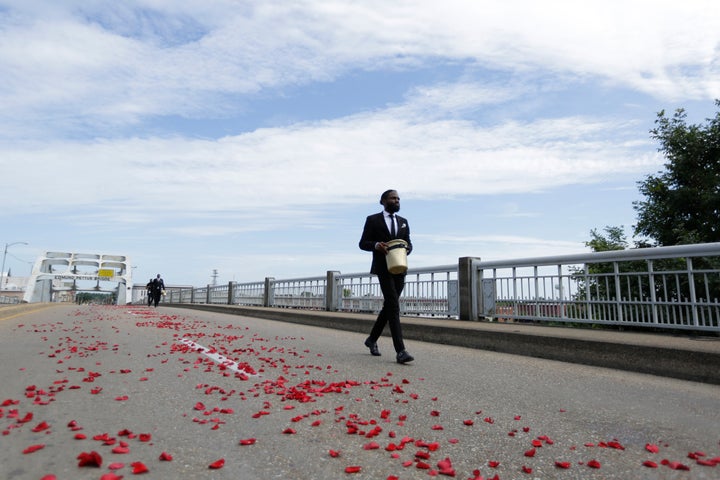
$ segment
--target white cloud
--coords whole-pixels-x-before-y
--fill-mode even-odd
[[[424,197],[450,192],[461,195],[538,191],[560,185],[593,182],[619,175],[644,173],[661,164],[659,157],[634,144],[635,126],[608,120],[574,117],[480,126],[468,120],[442,119],[439,114],[448,104],[438,86],[431,97],[441,99],[439,108],[429,108],[428,96],[410,96],[409,104],[329,121],[301,123],[284,128],[259,129],[254,132],[212,140],[181,138],[140,138],[75,142],[69,141],[0,149],[10,174],[0,182],[7,199],[23,199],[28,192],[34,201],[10,203],[14,211],[32,210],[37,203],[53,210],[92,204],[133,212],[147,205],[150,211],[171,212],[252,211],[260,207],[278,210],[325,203],[328,191],[340,192],[335,201],[347,204],[376,189],[377,172],[400,173],[396,186],[409,196]],[[469,97],[490,98],[486,86],[479,85],[477,95],[467,83],[460,88]],[[448,86],[448,98],[457,93],[454,86]],[[419,111],[430,111],[429,117],[418,116]]]
[[[459,62],[526,75],[548,72],[603,78],[609,82],[670,99],[720,97],[720,9],[716,1],[553,2],[551,9],[547,3],[518,1],[488,2],[351,2],[313,1],[243,3],[231,2],[64,2],[51,8],[30,2],[28,8],[17,2],[1,17],[0,68],[5,74],[0,89],[0,98],[7,112],[2,124],[23,124],[30,133],[38,121],[46,131],[133,123],[148,115],[214,116],[229,111],[228,96],[320,80],[327,81],[356,69],[401,68],[426,62]]]

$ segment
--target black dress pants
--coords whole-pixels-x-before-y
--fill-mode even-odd
[[[399,298],[403,290],[405,283],[405,274],[395,275],[388,273],[378,275],[379,284],[384,298],[383,307],[379,314],[370,334],[370,340],[375,343],[381,335],[387,323],[389,326],[395,351],[398,352],[405,350],[402,334],[402,330],[400,322],[400,313]]]

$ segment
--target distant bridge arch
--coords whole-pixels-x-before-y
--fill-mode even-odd
[[[64,252],[47,252],[36,259],[26,290],[23,300],[30,303],[61,301],[64,299],[73,300],[76,292],[115,293],[117,305],[124,305],[130,301],[132,289],[132,276],[129,257],[122,255],[95,254]]]

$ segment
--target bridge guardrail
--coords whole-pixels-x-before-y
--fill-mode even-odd
[[[509,322],[549,322],[563,324],[595,324],[702,330],[720,332],[720,243],[685,245],[509,260],[487,261],[472,257],[462,257],[457,264],[410,269],[406,278],[406,286],[401,297],[401,314],[474,320],[481,319]],[[365,273],[343,274],[329,270],[324,276],[289,279],[266,278],[261,282],[240,283],[232,282],[226,285],[198,287],[168,288],[168,294],[164,301],[172,303],[209,303],[350,312],[376,313],[382,308],[382,296],[376,276]],[[144,292],[144,287],[137,286],[138,292]]]

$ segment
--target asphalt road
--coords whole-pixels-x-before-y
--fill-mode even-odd
[[[384,356],[370,357],[362,334],[187,309],[59,305],[35,310],[0,309],[0,479],[99,479],[126,478],[171,479],[422,479],[430,477],[528,479],[719,479],[720,466],[700,465],[720,458],[720,386],[428,343],[407,342],[416,361],[406,366],[395,364],[389,337],[378,342]],[[642,465],[653,461],[657,468]]]

